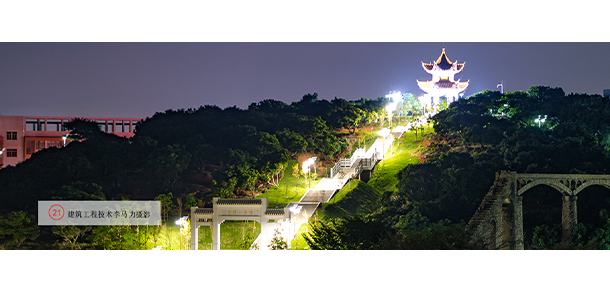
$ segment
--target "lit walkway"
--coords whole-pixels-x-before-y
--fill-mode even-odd
[[[386,138],[378,138],[366,152],[362,149],[357,149],[351,159],[342,159],[333,167],[339,170],[332,174],[333,178],[324,178],[312,189],[308,189],[299,202],[315,203],[328,202],[336,191],[340,189],[348,182],[350,178],[357,177],[363,169],[371,170],[379,160],[382,160],[384,155],[390,149],[394,139],[401,137],[412,125],[410,124],[406,126],[398,126],[392,130]],[[366,160],[367,164],[363,166],[362,160]]]
[[[394,128],[386,138],[378,138],[365,153],[363,149],[357,149],[351,159],[342,159],[337,163],[333,169],[337,169],[336,173],[333,173],[333,178],[324,178],[312,189],[307,190],[299,202],[289,203],[289,208],[299,208],[303,210],[296,220],[294,228],[298,230],[302,224],[306,224],[309,218],[315,211],[320,203],[327,202],[332,198],[336,191],[341,189],[352,177],[357,177],[362,170],[371,170],[380,159],[381,161],[390,148],[394,140],[401,137],[404,133],[414,125],[410,123],[406,126],[398,126]],[[254,241],[253,246],[258,243],[260,236]],[[289,243],[294,238],[287,238]]]

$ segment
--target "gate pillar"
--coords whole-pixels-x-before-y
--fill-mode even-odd
[[[212,225],[212,249],[215,250],[220,250],[220,228],[221,222],[218,222],[218,220],[215,220]]]
[[[196,224],[192,224],[191,227],[191,248],[189,249],[194,250],[198,250],[198,230],[200,226]]]

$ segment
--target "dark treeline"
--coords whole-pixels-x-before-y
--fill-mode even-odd
[[[464,227],[493,183],[498,170],[509,170],[524,173],[573,173],[610,174],[610,100],[597,95],[577,94],[566,95],[562,89],[539,86],[530,88],[527,92],[500,93],[487,91],[457,101],[433,117],[435,133],[427,137],[423,163],[409,166],[400,172],[397,193],[384,193],[375,204],[375,210],[349,218],[342,218],[314,227],[308,242],[313,249],[457,249],[486,248],[470,241]],[[610,191],[602,187],[589,187],[579,197],[577,234],[575,241],[569,245],[561,245],[561,194],[550,187],[539,186],[524,193],[524,226],[526,249],[579,248],[610,249],[610,218],[606,210],[610,210]],[[539,117],[546,121],[538,123],[534,120]]]
[[[304,95],[302,99],[289,105],[281,101],[267,100],[252,104],[245,110],[234,107],[222,109],[216,106],[203,106],[197,109],[167,110],[137,124],[134,138],[128,139],[101,132],[94,122],[78,119],[65,124],[71,131],[72,142],[64,148],[43,149],[15,167],[7,167],[0,171],[0,211],[8,215],[0,217],[2,228],[0,239],[21,244],[23,236],[16,234],[24,217],[30,218],[34,226],[38,200],[67,200],[166,200],[185,209],[194,205],[203,205],[211,201],[212,196],[231,197],[252,195],[255,191],[260,192],[281,177],[290,159],[296,159],[299,154],[310,153],[319,156],[321,160],[334,160],[349,147],[347,141],[338,131],[346,128],[352,134],[358,126],[378,121],[387,99],[346,101],[338,98],[330,100],[320,99],[316,93]]]

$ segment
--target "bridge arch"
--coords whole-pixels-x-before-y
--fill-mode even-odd
[[[545,185],[553,188],[558,191],[562,194],[567,195],[571,194],[573,192],[567,186],[558,181],[554,180],[544,179],[540,179],[542,180],[528,180],[530,181],[522,180],[526,183],[522,187],[518,187],[518,191],[517,196],[521,196],[530,189],[536,186],[541,185]],[[522,182],[518,182],[519,185]]]
[[[599,175],[585,174],[551,174],[519,173],[508,171],[497,172],[495,182],[483,199],[477,210],[469,222],[468,229],[472,231],[474,240],[484,240],[492,249],[495,243],[495,248],[507,248],[523,249],[523,195],[529,190],[540,185],[548,186],[558,191],[561,196],[561,211],[562,241],[566,242],[571,241],[577,220],[577,204],[578,194],[589,187],[598,185],[610,190],[610,174]]]
[[[610,190],[610,182],[608,181],[585,181],[585,182],[574,190],[574,195],[576,195],[588,187],[597,185],[602,186]]]

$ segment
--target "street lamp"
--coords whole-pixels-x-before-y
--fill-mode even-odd
[[[497,87],[498,88],[502,89],[501,90],[501,94],[503,94],[503,81],[500,81],[502,82],[498,84]]]
[[[545,122],[545,121],[547,117],[547,115],[544,116],[544,118],[541,118],[541,114],[540,116],[539,114],[537,119],[535,119],[536,124],[537,122],[540,129],[540,124]]]
[[[66,140],[69,134],[70,133],[66,134],[65,136],[62,136],[63,143],[63,147],[67,146],[66,145]]]
[[[176,224],[180,226],[180,250],[182,250],[182,240],[183,230],[187,228],[186,226],[188,218],[188,216],[183,216],[185,217],[182,217],[176,221],[175,222]]]
[[[315,170],[315,162],[317,158],[318,157],[312,157],[310,158],[304,162],[303,163],[303,172],[307,175],[306,177],[308,181],[308,185],[310,189],[311,186],[311,180],[309,179],[310,173],[310,166],[313,165],[314,165],[314,172]]]
[[[392,112],[396,111],[397,104],[401,102],[403,98],[403,97],[400,91],[397,92],[393,91],[388,94],[384,97],[391,99],[392,101],[387,107],[386,105],[386,110],[388,114],[390,121],[390,129],[391,127],[391,118]]]
[[[383,160],[385,157],[385,140],[388,135],[389,135],[390,131],[390,129],[384,128],[377,133],[381,136],[382,136],[383,146],[382,150]]]

